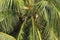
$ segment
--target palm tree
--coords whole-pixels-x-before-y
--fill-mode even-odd
[[[0,0],[0,40],[60,40],[60,24],[59,26],[60,22],[60,8],[59,3],[60,5],[60,0]]]

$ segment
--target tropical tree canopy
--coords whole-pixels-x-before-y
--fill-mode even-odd
[[[60,0],[0,0],[0,40],[60,40]]]

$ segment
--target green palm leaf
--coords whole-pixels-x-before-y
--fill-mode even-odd
[[[0,32],[0,40],[17,40],[15,38],[9,35],[2,32]]]

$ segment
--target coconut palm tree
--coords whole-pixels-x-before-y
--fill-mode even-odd
[[[60,22],[60,7],[59,3],[60,5],[60,0],[0,0],[0,40],[60,40],[60,24],[59,26]]]

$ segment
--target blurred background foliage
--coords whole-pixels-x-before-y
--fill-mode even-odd
[[[3,39],[4,38],[6,37],[8,37],[6,36],[10,37],[5,39],[6,40],[60,40],[60,0],[0,0],[0,33],[1,31],[0,36],[1,36],[2,36],[3,38],[0,38],[1,40],[5,40]],[[13,39],[8,39],[11,38]]]

